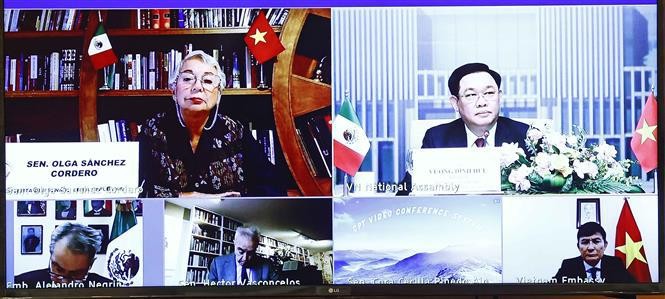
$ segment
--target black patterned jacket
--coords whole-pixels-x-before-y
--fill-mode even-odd
[[[140,149],[139,153],[140,183],[144,187],[140,197],[178,197],[180,192],[197,192],[215,194],[231,191],[240,192],[242,196],[281,196],[286,195],[282,180],[276,173],[275,167],[270,163],[258,143],[240,123],[226,116],[218,114],[216,123],[211,129],[203,131],[198,144],[196,152],[192,152],[188,130],[181,126],[175,114],[175,108],[168,112],[161,113],[150,119],[142,126],[139,136]]]

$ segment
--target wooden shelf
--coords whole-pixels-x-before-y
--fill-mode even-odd
[[[47,38],[51,39],[51,38],[82,37],[84,36],[84,32],[80,30],[74,30],[72,31],[29,31],[9,32],[5,32],[3,36],[5,40],[12,39],[26,39]]]
[[[307,196],[330,196],[332,192],[332,182],[331,178],[316,177],[310,170],[306,156],[297,139],[295,118],[316,110],[331,106],[331,89],[329,85],[294,74],[294,69],[302,69],[300,55],[296,51],[303,31],[306,25],[309,15],[313,14],[328,19],[330,18],[330,9],[294,9],[289,12],[289,16],[282,29],[281,40],[286,50],[279,54],[273,70],[273,110],[277,132],[279,137],[287,164],[292,173],[301,194]]]
[[[207,227],[221,228],[220,226],[206,222],[196,219],[194,219],[193,222],[200,225],[209,226]]]
[[[133,36],[168,36],[170,35],[174,36],[191,35],[208,35],[231,34],[246,34],[250,27],[222,27],[220,28],[207,28],[189,29],[183,28],[161,29],[110,29],[106,32],[112,37]],[[273,26],[273,30],[276,32],[281,32],[281,27]]]
[[[214,256],[219,256],[219,254],[215,253],[206,252],[191,250],[189,250],[190,253],[194,253],[207,255]]]
[[[295,117],[303,115],[313,111],[328,107],[331,105],[331,93],[332,91],[330,85],[314,80],[297,75],[291,75],[291,98],[292,112]]]
[[[218,239],[213,238],[209,237],[202,236],[200,235],[192,234],[192,237],[200,239],[209,240],[219,242],[221,241]]]
[[[98,96],[101,97],[159,97],[161,96],[166,97],[170,97],[172,94],[171,90],[165,89],[160,89],[156,90],[117,90],[99,91]],[[238,96],[243,95],[251,96],[254,95],[271,95],[271,90],[259,90],[255,88],[229,88],[222,92],[223,96],[228,95]]]
[[[5,98],[58,98],[69,97],[73,98],[78,97],[80,91],[76,90],[71,91],[15,91],[5,92],[4,95]]]

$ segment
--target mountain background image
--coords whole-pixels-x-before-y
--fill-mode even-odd
[[[335,202],[333,227],[336,240],[334,247],[334,280],[335,284],[372,283],[497,283],[502,281],[501,251],[500,242],[501,212],[499,198],[476,197],[439,197],[435,198],[414,198],[407,201],[396,201],[392,199],[340,199]]]

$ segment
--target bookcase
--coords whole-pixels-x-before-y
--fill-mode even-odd
[[[198,207],[194,207],[191,213],[191,236],[188,256],[186,280],[189,282],[202,283],[207,279],[209,265],[215,257],[234,252],[233,240],[235,236],[235,229],[243,224],[238,221]]]
[[[322,77],[317,66],[324,58],[330,61],[330,11],[326,9],[289,9],[283,25],[274,27],[286,49],[275,60],[264,65],[266,80],[272,87],[268,89],[248,88],[225,88],[220,105],[220,112],[240,121],[251,129],[275,132],[275,147],[282,150],[276,154],[281,162],[283,174],[293,180],[288,195],[331,196],[331,179],[312,159],[330,159],[331,149],[317,141],[319,151],[306,147],[298,136],[297,123],[314,115],[330,118],[331,98],[330,82],[318,78],[330,78],[328,67]],[[5,32],[5,55],[21,58],[21,54],[36,54],[43,55],[68,49],[76,49],[76,68],[78,75],[74,90],[38,90],[6,91],[6,134],[29,134],[40,135],[37,141],[74,141],[95,142],[100,140],[98,125],[114,120],[122,120],[139,124],[173,104],[170,91],[161,85],[154,89],[141,88],[137,89],[99,90],[105,80],[104,72],[94,70],[87,54],[89,43],[99,23],[97,13],[85,12],[79,26],[67,31],[31,31]],[[245,53],[243,37],[249,28],[238,23],[216,28],[179,28],[141,29],[145,21],[140,10],[114,10],[100,12],[114,51],[119,58],[125,55],[182,49],[185,45],[208,52],[218,48],[221,53]],[[242,14],[243,9],[229,9],[224,12]]]
[[[308,249],[300,247],[281,241],[275,239],[267,236],[261,235],[259,246],[256,252],[266,258],[269,258],[273,256],[277,253],[281,258],[288,258],[288,260],[296,261],[300,262],[304,265],[309,265],[309,259],[311,255]]]

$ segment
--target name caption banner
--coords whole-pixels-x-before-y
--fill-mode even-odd
[[[69,142],[67,143],[6,143],[6,198],[10,200],[37,199],[69,199],[92,198],[119,198],[136,197],[141,191],[138,185],[138,142],[107,143],[85,142],[77,143]]]
[[[412,150],[412,160],[413,164],[412,175],[412,195],[460,194],[489,193],[500,193],[501,182],[500,161],[500,153],[497,148],[488,147],[486,148],[452,148],[418,149]]]

